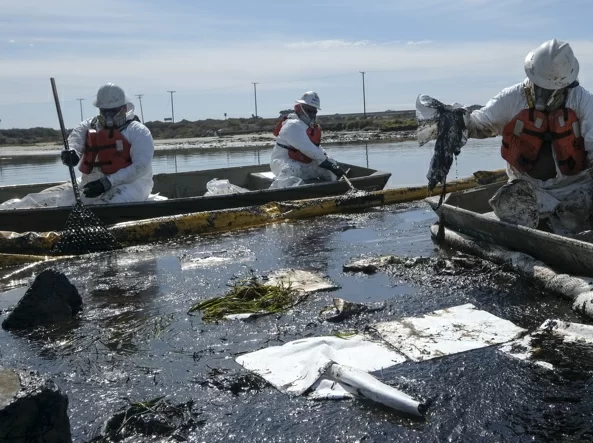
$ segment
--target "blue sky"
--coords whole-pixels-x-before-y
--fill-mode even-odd
[[[91,102],[99,86],[111,80],[123,87],[141,113],[136,95],[141,93],[145,121],[158,120],[171,116],[170,90],[174,90],[175,121],[208,118],[247,117],[254,113],[253,82],[258,82],[258,115],[270,118],[291,105],[306,89],[319,92],[323,113],[362,112],[361,71],[365,71],[367,111],[413,108],[416,96],[423,92],[448,103],[483,104],[501,89],[524,79],[523,61],[527,53],[542,42],[555,37],[570,42],[581,64],[580,84],[593,90],[593,36],[591,32],[592,0],[572,0],[563,6],[557,1],[491,0],[327,0],[292,2],[269,1],[109,0],[94,1],[74,0],[23,0],[15,1],[3,0],[0,21],[0,128],[59,127],[48,78],[55,76],[68,128],[80,121],[80,97],[85,119],[97,113]]]

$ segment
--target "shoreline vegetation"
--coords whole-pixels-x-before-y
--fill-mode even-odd
[[[181,149],[200,149],[259,148],[270,147],[275,138],[271,132],[280,118],[264,118],[251,116],[251,118],[230,118],[222,120],[211,119],[194,121],[183,120],[177,123],[154,121],[144,123],[152,132],[156,150]],[[416,139],[417,123],[414,110],[406,111],[390,111],[361,114],[339,114],[318,116],[318,121],[324,130],[322,141],[323,145],[338,144],[393,141],[398,142]],[[56,153],[62,148],[61,134],[58,130],[47,128],[32,128],[28,129],[0,129],[0,155],[6,155]],[[475,105],[468,109],[481,107]],[[288,112],[282,110],[281,115]]]

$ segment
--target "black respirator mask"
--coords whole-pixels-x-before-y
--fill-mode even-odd
[[[126,113],[127,109],[125,105],[118,108],[104,109],[100,109],[100,113],[98,117],[98,121],[103,128],[111,129],[114,128],[116,129],[122,127],[126,122]]]
[[[579,83],[576,81],[567,87],[554,90],[542,88],[534,84],[532,88],[533,92],[534,104],[535,109],[539,111],[553,111],[559,108],[565,104],[569,89],[576,87]]]
[[[314,127],[318,110],[315,107],[303,104],[297,105],[295,110],[298,117],[306,124],[310,127]]]

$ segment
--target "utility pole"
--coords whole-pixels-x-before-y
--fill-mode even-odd
[[[139,101],[141,112],[142,123],[144,124],[143,110],[142,105],[142,100],[143,94],[139,94],[135,96],[139,99]]]
[[[256,85],[259,83],[255,82],[252,82],[252,83],[254,86],[254,90],[255,108],[255,117],[259,116],[258,115],[257,106],[257,94]]]
[[[82,100],[83,102],[84,98],[78,98],[77,100],[79,101],[80,105],[80,111],[81,121],[85,120],[84,119],[83,117]]]
[[[366,105],[365,86],[365,72],[361,71],[359,72],[362,74],[362,78],[363,96],[363,106],[364,116],[366,119]]]
[[[171,95],[171,101],[172,119],[172,123],[176,122],[175,121],[174,116],[174,110],[173,97],[173,93],[177,92],[175,91],[166,91],[169,92]]]

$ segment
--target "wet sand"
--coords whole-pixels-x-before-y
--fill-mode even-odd
[[[159,151],[189,148],[220,149],[270,147],[275,138],[271,133],[263,132],[262,133],[246,134],[229,136],[155,140],[155,150]],[[415,135],[414,131],[381,132],[377,131],[347,131],[329,132],[323,134],[323,145],[383,141],[402,141],[414,139]],[[47,155],[54,152],[57,154],[63,147],[61,143],[40,143],[31,145],[10,145],[0,146],[0,156],[4,157],[13,155],[17,156],[28,155]]]

